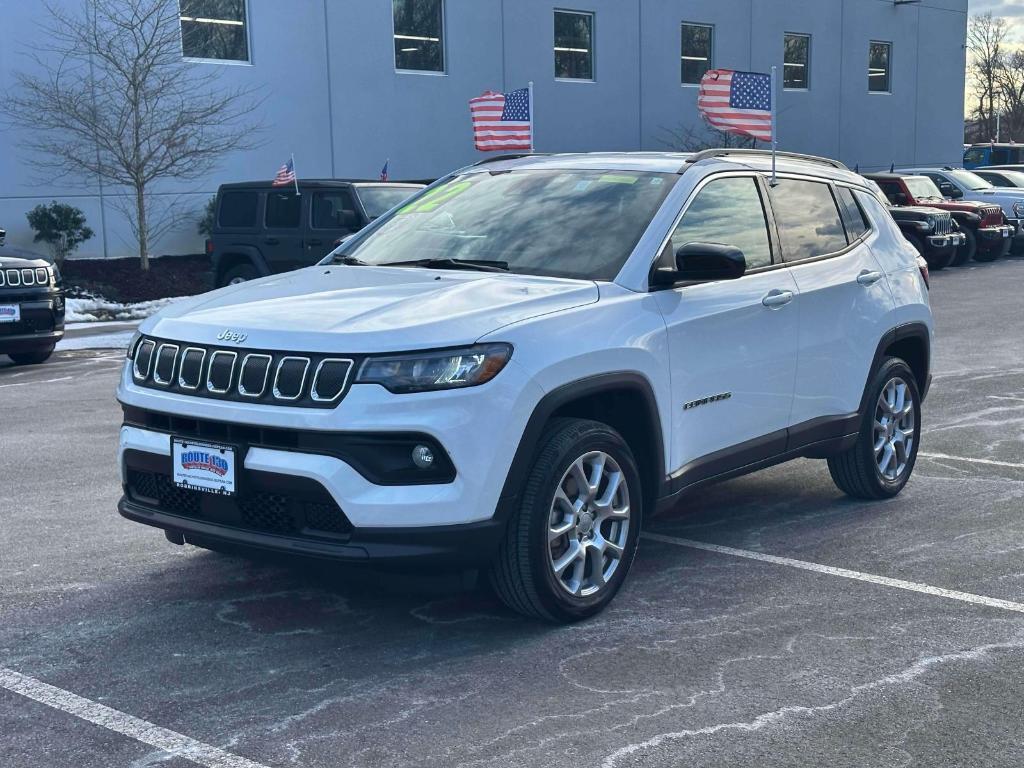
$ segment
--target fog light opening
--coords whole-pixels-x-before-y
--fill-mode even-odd
[[[412,461],[417,468],[424,470],[432,468],[434,463],[435,457],[433,452],[429,446],[423,445],[417,445],[412,452]]]

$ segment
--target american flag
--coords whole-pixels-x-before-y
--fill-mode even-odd
[[[476,149],[483,151],[506,150],[532,150],[532,121],[530,91],[527,87],[506,94],[489,92],[470,100],[470,105],[475,145]]]
[[[271,186],[284,186],[297,183],[294,168],[293,160],[291,158],[279,168]]]
[[[710,125],[722,131],[748,136],[767,142],[772,141],[772,99],[771,76],[767,74],[726,70],[710,70],[701,79],[697,108]]]
[[[378,179],[382,182],[387,182],[389,179],[389,158],[382,168]]]

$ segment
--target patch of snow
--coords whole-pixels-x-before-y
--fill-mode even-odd
[[[57,350],[98,349],[126,349],[133,335],[133,331],[74,337],[66,337],[57,344]]]
[[[123,303],[110,301],[101,297],[89,296],[88,297],[70,298],[66,299],[66,322],[90,322],[116,320],[138,320],[146,318],[174,302],[187,297],[175,297],[135,303]]]

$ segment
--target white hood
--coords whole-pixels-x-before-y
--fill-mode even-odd
[[[144,334],[175,340],[233,347],[236,343],[217,339],[226,329],[246,336],[238,348],[350,353],[383,352],[423,349],[468,344],[504,325],[598,301],[599,293],[595,282],[508,274],[408,268],[337,265],[313,267],[225,288],[173,304],[140,326]]]

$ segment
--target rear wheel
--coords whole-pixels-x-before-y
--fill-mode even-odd
[[[973,257],[976,262],[991,262],[997,260],[1008,252],[1010,241],[1007,239],[988,249],[977,249]]]
[[[888,358],[869,382],[866,403],[857,440],[853,447],[827,461],[833,481],[846,495],[862,499],[882,499],[895,496],[902,490],[912,473],[919,447],[920,399],[915,377],[908,365],[900,358]]]
[[[39,364],[45,362],[52,354],[54,350],[55,346],[50,346],[28,352],[16,353],[10,353],[9,356],[16,364],[21,365]]]
[[[952,261],[952,266],[960,266],[968,262],[975,257],[977,250],[977,238],[975,232],[965,227],[962,231],[965,237],[965,242],[958,248]]]
[[[512,519],[489,575],[498,597],[516,612],[554,622],[576,622],[600,612],[614,597],[626,577],[635,553],[642,516],[643,493],[637,467],[628,445],[614,429],[602,423],[580,419],[557,419],[550,424],[541,442],[541,448],[527,478],[520,505]]]
[[[225,286],[238,284],[258,278],[260,275],[254,266],[248,263],[245,263],[234,266],[223,274],[221,281],[221,286]]]

